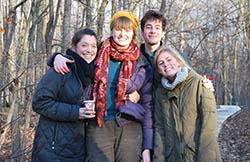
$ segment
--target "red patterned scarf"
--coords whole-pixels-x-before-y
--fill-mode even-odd
[[[136,61],[139,57],[140,53],[140,51],[138,47],[134,41],[131,42],[129,47],[126,49],[122,49],[114,42],[112,38],[108,38],[108,39],[104,41],[98,54],[97,58],[95,62],[96,67],[95,74],[93,93],[94,98],[96,101],[96,110],[98,126],[101,127],[103,119],[106,114],[107,107],[106,103],[108,79],[108,71],[109,67],[110,55],[114,60],[119,61],[123,62],[122,63],[120,72],[117,87],[117,91],[115,99],[115,102],[116,108],[122,105],[125,105],[125,93],[127,88],[127,84],[130,79],[132,75],[136,65]]]

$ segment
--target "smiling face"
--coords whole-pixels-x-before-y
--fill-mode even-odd
[[[144,27],[142,31],[142,35],[145,41],[145,43],[151,46],[158,45],[160,44],[160,42],[164,35],[163,27],[162,26],[162,22],[160,20],[156,19],[150,19],[146,21]]]
[[[120,46],[124,48],[127,48],[130,44],[133,39],[133,37],[134,33],[132,29],[125,29],[113,28],[112,31],[112,36],[114,41]]]
[[[179,68],[181,65],[176,59],[176,58],[172,56],[169,52],[165,51],[163,51],[158,57],[156,63],[157,68],[159,73],[169,80],[172,81],[175,79],[176,73],[177,73]]]
[[[83,35],[79,42],[74,46],[73,45],[72,50],[82,57],[87,63],[89,63],[93,61],[96,56],[97,52],[97,41],[95,36],[89,35],[85,34],[87,35]]]
[[[136,28],[135,28],[133,23],[129,18],[125,17],[121,17],[119,18],[118,18],[111,23],[111,36],[112,36],[114,41],[121,47],[123,48],[127,48],[130,44],[133,39],[135,39],[136,35],[135,32]]]

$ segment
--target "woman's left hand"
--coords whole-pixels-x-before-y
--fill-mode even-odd
[[[94,112],[92,108],[82,107],[79,109],[79,119],[86,119],[95,117],[95,110]]]
[[[142,158],[141,162],[151,162],[150,155],[150,150],[149,149],[145,149],[142,153]]]

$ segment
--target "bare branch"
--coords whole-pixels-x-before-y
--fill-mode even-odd
[[[2,91],[7,87],[14,82],[19,78],[25,73],[26,69],[22,72],[22,73],[17,76],[16,78],[12,79],[12,81],[11,81],[3,86],[3,87],[0,88],[0,93]]]
[[[214,29],[212,29],[205,34],[203,38],[202,38],[194,49],[190,56],[190,60],[191,59],[196,51],[200,45],[207,37],[209,35],[214,31],[215,31],[220,24],[224,21],[224,19],[233,13],[240,9],[241,8],[236,8],[236,9],[230,12],[226,15],[222,17],[220,21],[212,28]]]

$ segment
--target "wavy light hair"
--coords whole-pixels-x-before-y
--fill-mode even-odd
[[[186,67],[190,70],[193,70],[186,62],[179,52],[176,50],[168,46],[164,45],[156,52],[156,54],[154,58],[154,63],[157,70],[158,70],[157,62],[159,55],[163,53],[164,52],[166,52],[170,54],[180,63],[182,67]]]

